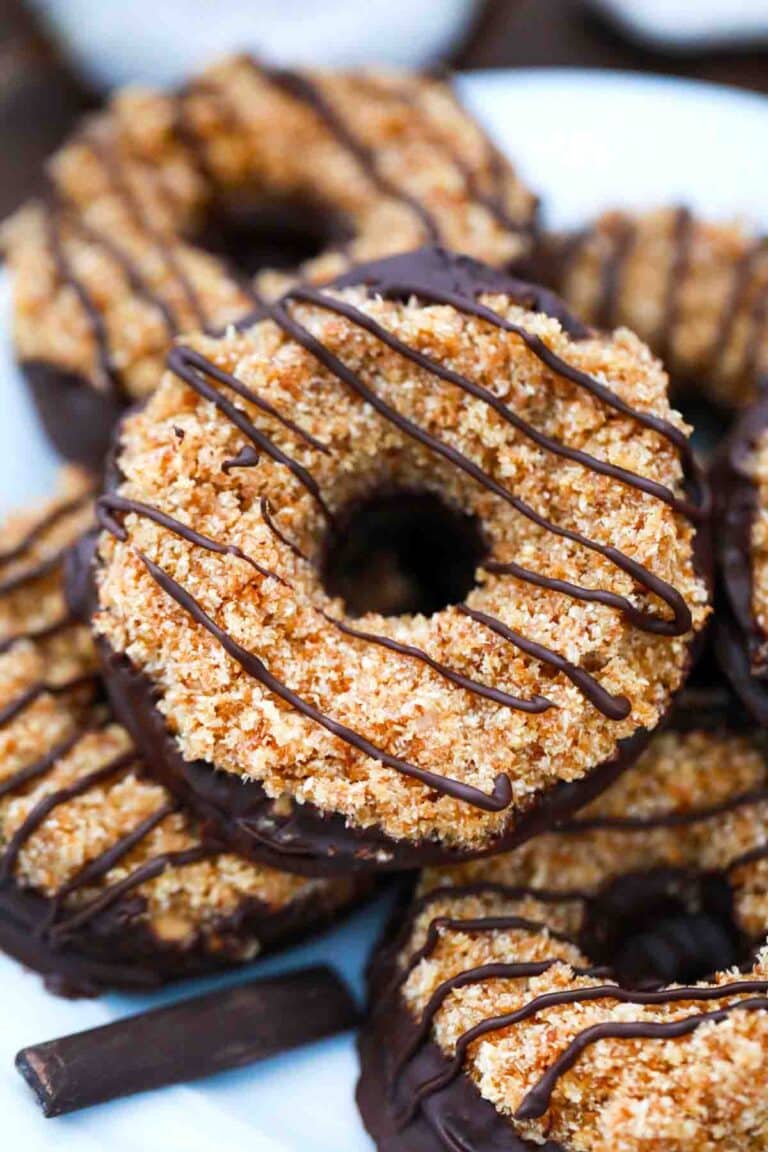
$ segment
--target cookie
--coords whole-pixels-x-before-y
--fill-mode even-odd
[[[554,281],[568,302],[585,319],[607,329],[624,324],[645,340],[666,365],[679,388],[728,409],[740,408],[754,397],[760,379],[768,370],[768,247],[764,238],[751,233],[740,224],[712,223],[683,208],[665,208],[640,215],[611,211],[564,243],[556,245]]]
[[[117,92],[104,112],[88,118],[50,162],[48,200],[25,206],[5,228],[4,247],[14,280],[14,327],[16,350],[49,436],[65,457],[100,464],[120,409],[155,386],[168,349],[179,331],[219,327],[252,308],[261,294],[273,295],[286,276],[277,271],[252,277],[261,266],[283,265],[306,280],[325,281],[357,262],[438,241],[505,266],[527,256],[532,248],[537,201],[459,103],[448,83],[424,76],[368,70],[348,73],[292,72],[266,67],[243,55],[215,64],[175,93],[130,89]]]
[[[627,332],[611,339],[583,329],[551,295],[465,258],[428,249],[359,268],[326,289],[294,288],[259,322],[219,339],[194,336],[177,345],[159,391],[123,423],[117,453],[121,481],[99,503],[102,533],[97,561],[95,622],[115,708],[162,778],[242,852],[306,872],[401,867],[493,851],[519,841],[595,795],[638,751],[667,709],[689,666],[693,644],[709,612],[701,565],[707,513],[684,423],[666,401],[667,376],[641,343]]]
[[[92,640],[86,627],[70,618],[63,593],[62,552],[93,517],[92,490],[84,476],[68,475],[61,495],[46,508],[14,518],[0,533],[0,947],[46,976],[52,989],[74,995],[114,986],[141,987],[243,961],[329,922],[363,892],[360,883],[345,878],[312,881],[249,862],[226,850],[148,773],[125,729],[115,722],[106,703]]]
[[[378,1148],[393,1152],[430,1152],[449,1147],[475,1152],[497,1148],[559,1152],[625,1152],[656,1147],[675,1152],[703,1152],[760,1147],[766,1122],[765,1076],[768,1065],[768,954],[764,946],[768,918],[766,821],[768,808],[765,749],[742,730],[663,732],[613,788],[574,820],[504,856],[424,875],[407,918],[373,962],[370,1013],[362,1035],[358,1106]]]

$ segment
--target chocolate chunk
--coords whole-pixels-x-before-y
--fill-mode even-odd
[[[103,1026],[23,1049],[16,1057],[16,1067],[34,1091],[46,1117],[53,1117],[131,1094],[215,1074],[226,1069],[237,1068],[353,1027],[358,1013],[347,988],[330,968],[318,966],[213,992]]]

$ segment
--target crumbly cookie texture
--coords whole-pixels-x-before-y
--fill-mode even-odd
[[[16,886],[54,899],[90,864],[157,812],[165,815],[102,875],[73,887],[58,909],[60,920],[75,914],[163,854],[195,848],[202,843],[200,828],[190,816],[172,802],[168,792],[148,779],[125,731],[109,719],[97,671],[96,655],[88,629],[66,617],[60,554],[94,520],[90,479],[72,470],[64,475],[60,496],[42,508],[13,517],[0,531],[0,555],[12,558],[0,564],[0,858],[20,838],[10,875]],[[267,916],[301,903],[330,912],[352,898],[352,885],[346,881],[312,881],[249,863],[230,853],[212,852],[202,859],[167,868],[130,889],[129,896],[139,899],[130,921],[147,927],[159,946],[202,947],[210,954],[225,953],[228,959],[246,959],[260,951],[257,923],[241,929],[240,918],[250,910]],[[69,799],[65,798],[32,827],[28,822],[45,798],[70,787],[113,761],[116,772]],[[13,576],[13,591],[2,591]]]
[[[768,246],[740,223],[722,224],[698,219],[678,209],[666,208],[639,215],[610,211],[564,246],[558,277],[559,290],[580,315],[606,328],[621,324],[638,333],[663,358],[671,373],[725,407],[738,407],[752,399],[760,377],[768,370]]]
[[[439,928],[435,948],[413,966],[401,990],[411,1014],[419,1020],[433,992],[445,980],[481,964],[555,959],[559,962],[537,976],[477,981],[450,992],[435,1015],[431,1036],[448,1056],[461,1035],[479,1022],[518,1009],[541,995],[612,982],[610,978],[573,973],[593,962],[578,942],[585,904],[567,891],[595,892],[611,878],[636,870],[670,866],[701,870],[726,869],[746,851],[765,847],[765,822],[768,809],[764,752],[745,737],[721,731],[661,734],[615,787],[577,818],[584,821],[620,816],[649,820],[673,813],[684,815],[761,789],[762,796],[729,811],[670,828],[588,829],[546,834],[507,855],[450,869],[432,870],[423,875],[411,929],[398,959],[401,973],[426,941],[428,928],[437,917],[466,918],[519,915],[542,925],[481,932],[455,925]],[[667,1152],[714,1152],[764,1149],[768,1141],[768,1108],[763,1087],[768,1063],[768,1013],[737,1009],[678,1038],[604,1037],[586,1047],[572,1067],[559,1077],[545,1113],[538,1120],[512,1120],[525,1095],[583,1030],[607,1022],[666,1022],[720,1009],[755,994],[735,992],[724,1000],[677,1000],[661,1005],[624,1004],[610,998],[549,1006],[511,1026],[492,1031],[469,1046],[463,1069],[521,1135],[536,1144],[548,1139],[574,1152],[637,1152],[653,1148]],[[768,858],[762,858],[730,871],[739,926],[757,947],[764,938],[768,911]],[[757,951],[750,970],[720,971],[701,986],[768,979],[768,950]],[[479,881],[564,892],[563,901],[467,889]],[[551,933],[572,934],[573,944]]]
[[[621,721],[605,717],[572,681],[451,606],[429,616],[365,614],[349,624],[418,648],[464,675],[527,699],[544,694],[555,707],[531,715],[464,690],[418,660],[340,633],[322,613],[343,619],[344,605],[328,598],[316,573],[326,524],[318,500],[292,470],[262,451],[257,467],[228,467],[247,439],[222,411],[170,372],[145,408],[124,422],[119,462],[124,478],[120,495],[160,510],[221,544],[236,545],[275,577],[232,555],[215,555],[140,514],[121,515],[126,540],[102,534],[97,630],[155,683],[164,716],[186,760],[203,759],[230,773],[260,781],[272,798],[288,794],[363,827],[379,825],[394,839],[440,838],[444,843],[479,847],[559,780],[577,780],[615,753],[618,741],[643,726],[654,728],[685,673],[691,634],[670,638],[639,631],[614,609],[483,569],[465,603],[588,670],[608,692],[628,697],[632,711]],[[220,387],[275,444],[310,473],[331,513],[381,488],[427,489],[480,519],[493,558],[595,589],[613,589],[638,606],[667,611],[607,558],[535,525],[499,497],[374,410],[268,319],[217,340],[194,335],[187,344],[299,425],[298,435],[247,398]],[[357,323],[313,304],[291,303],[290,315],[400,413],[463,453],[540,514],[631,556],[680,590],[698,631],[708,614],[706,587],[694,568],[692,523],[658,498],[552,454],[516,430],[486,404],[388,348]],[[680,496],[683,484],[677,448],[546,367],[515,336],[446,305],[394,302],[352,287],[327,291],[404,342],[481,385],[546,435],[666,485]],[[510,776],[512,807],[492,814],[433,791],[342,741],[258,684],[157,585],[142,558],[153,561],[196,598],[205,611],[297,694],[392,755],[490,793],[499,774]],[[548,349],[610,386],[623,401],[686,428],[668,403],[666,373],[631,332],[572,340],[555,318],[527,311],[502,295],[480,301],[540,339]],[[272,531],[262,509],[266,497],[275,527],[308,558],[302,559]]]
[[[338,274],[352,263],[417,247],[431,239],[503,266],[529,251],[535,199],[456,99],[448,85],[425,77],[376,71],[304,74],[291,86],[245,57],[215,63],[176,94],[134,89],[119,91],[105,112],[88,119],[51,162],[49,172],[54,194],[46,205],[28,204],[4,229],[4,246],[14,277],[14,333],[20,359],[45,362],[81,376],[96,388],[108,388],[111,369],[128,397],[143,397],[155,384],[174,333],[220,325],[254,307],[251,287],[228,264],[195,244],[221,201],[241,201],[243,206],[299,205],[307,229],[316,215],[320,253],[301,267],[302,277],[320,281]],[[323,238],[326,217],[341,218],[352,239]],[[268,273],[259,277],[259,291],[272,294],[286,277]]]

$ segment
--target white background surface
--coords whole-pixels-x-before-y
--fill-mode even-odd
[[[569,72],[479,73],[460,82],[464,97],[544,199],[549,223],[574,225],[608,205],[644,206],[680,199],[717,217],[740,215],[768,226],[768,100],[702,85],[640,77]],[[352,1104],[356,1062],[352,1037],[338,1038],[264,1064],[193,1085],[164,1090],[56,1120],[43,1121],[12,1063],[21,1046],[91,1026],[212,985],[209,980],[151,997],[110,996],[98,1001],[64,1002],[44,993],[39,980],[0,956],[0,1116],[4,1149],[89,1152],[328,1152],[367,1152],[370,1148]],[[13,365],[8,340],[8,285],[0,281],[0,510],[49,492],[57,464],[36,424]],[[384,912],[382,901],[324,939],[226,978],[231,983],[253,974],[323,960],[337,965],[360,992],[362,964]]]

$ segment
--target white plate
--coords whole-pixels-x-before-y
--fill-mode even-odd
[[[714,87],[653,78],[565,71],[523,71],[478,74],[461,79],[464,97],[543,196],[551,223],[570,226],[610,204],[643,205],[681,199],[715,216],[741,215],[768,224],[768,100]],[[194,1085],[165,1090],[54,1121],[43,1121],[13,1067],[13,1057],[20,1046],[100,1023],[194,991],[190,986],[151,997],[108,996],[100,1001],[71,1003],[46,995],[37,979],[0,957],[3,1020],[0,1029],[0,1110],[6,1147],[21,1146],[28,1152],[53,1148],[89,1152],[212,1152],[360,1152],[371,1148],[354,1111],[353,1090],[357,1066],[350,1036],[322,1043],[300,1053]],[[56,463],[36,424],[13,365],[8,340],[8,287],[0,284],[0,498],[4,508],[44,495],[51,487]],[[255,967],[264,972],[323,959],[338,965],[360,991],[362,963],[385,910],[381,903],[326,938]],[[226,979],[243,980],[242,971]]]

